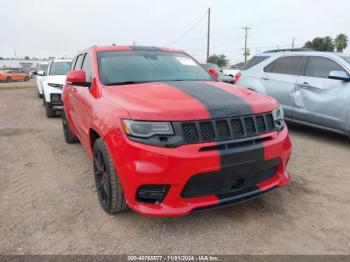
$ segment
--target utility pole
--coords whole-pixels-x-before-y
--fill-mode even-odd
[[[245,62],[246,64],[248,54],[247,49],[247,42],[248,34],[248,30],[252,29],[247,26],[246,26],[241,29],[245,30],[245,41],[244,54]]]
[[[208,23],[207,38],[207,62],[209,58],[210,40],[210,8],[208,8]]]
[[[295,40],[295,38],[293,38],[292,43],[292,50],[294,48]]]

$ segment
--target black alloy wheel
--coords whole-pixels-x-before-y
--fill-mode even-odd
[[[94,144],[93,153],[93,169],[95,180],[96,188],[100,204],[105,211],[110,214],[114,214],[128,209],[128,206],[126,202],[120,182],[108,151],[106,146],[101,138],[98,138]]]

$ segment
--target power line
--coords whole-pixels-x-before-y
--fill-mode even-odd
[[[169,44],[168,45],[168,46],[172,46],[175,43],[181,40],[197,26],[204,18],[205,17],[207,16],[208,12],[207,10],[191,27],[176,39]]]

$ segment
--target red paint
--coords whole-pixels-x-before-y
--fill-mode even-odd
[[[208,71],[211,75],[217,79],[219,75],[219,73],[216,69],[212,68],[209,68]]]
[[[86,82],[86,76],[85,71],[81,70],[73,70],[68,72],[66,80],[67,82],[72,83],[81,84]]]
[[[210,196],[184,199],[180,196],[183,188],[188,179],[195,174],[220,170],[220,155],[218,151],[199,152],[199,148],[216,144],[214,142],[208,143],[183,145],[176,148],[166,148],[147,145],[131,141],[126,135],[121,125],[121,119],[154,120],[167,120],[172,121],[210,119],[210,115],[206,108],[198,101],[180,90],[170,87],[163,83],[150,83],[120,86],[104,86],[99,79],[96,52],[116,50],[120,51],[131,50],[127,46],[112,46],[110,47],[93,47],[85,51],[91,54],[93,79],[91,87],[74,86],[77,92],[73,92],[73,86],[69,84],[65,85],[63,93],[64,109],[73,132],[79,139],[91,159],[92,153],[92,132],[96,132],[105,142],[117,171],[128,205],[139,213],[158,216],[177,216],[186,215],[194,209],[217,204],[219,200],[216,196]],[[287,128],[280,132],[273,132],[267,135],[273,138],[263,143],[265,160],[277,157],[281,158],[281,163],[273,178],[258,185],[262,191],[274,186],[283,187],[290,179],[286,166],[291,153],[291,147]],[[274,99],[243,89],[237,88],[221,82],[209,83],[243,98],[253,109],[255,113],[273,111],[278,105]],[[169,193],[161,204],[146,204],[137,202],[135,196],[137,188],[144,184],[167,184],[171,185]],[[70,72],[67,77],[75,78],[82,77],[81,73],[75,72]],[[162,51],[179,52],[179,50],[175,50],[163,48]]]

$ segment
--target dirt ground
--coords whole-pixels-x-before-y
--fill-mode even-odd
[[[260,254],[350,254],[350,140],[343,136],[299,126],[290,126],[290,134],[295,148],[289,166],[292,176],[292,182],[283,189],[273,191],[260,198],[226,208],[196,213],[180,218],[158,218],[142,216],[130,211],[114,216],[107,215],[99,205],[90,168],[90,162],[80,144],[70,145],[64,143],[60,118],[47,119],[42,104],[34,88],[4,89],[0,88],[0,254]],[[17,82],[8,86],[18,86]]]

